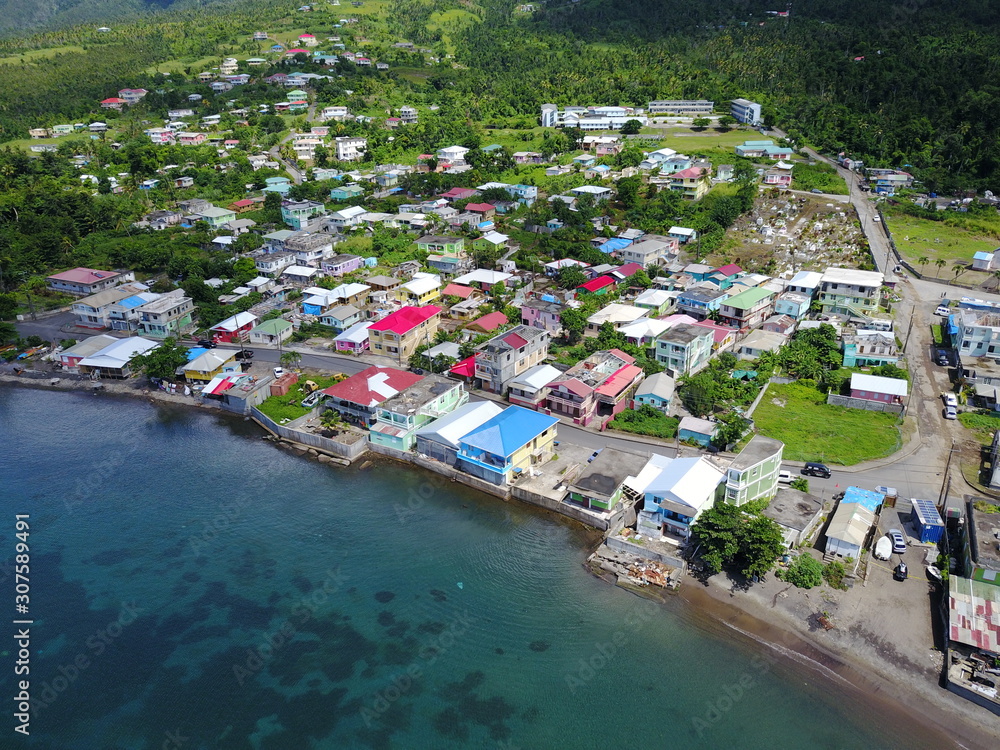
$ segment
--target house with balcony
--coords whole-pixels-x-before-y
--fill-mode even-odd
[[[362,216],[368,212],[361,206],[351,206],[341,210],[333,212],[326,218],[326,222],[333,231],[340,232],[348,231],[362,224]]]
[[[136,308],[135,311],[138,317],[137,328],[140,335],[155,339],[162,339],[167,337],[180,338],[193,328],[194,303],[192,299],[183,295],[180,289],[165,294]]]
[[[503,394],[510,381],[541,362],[548,354],[548,346],[552,335],[548,331],[523,325],[519,325],[492,338],[476,347],[474,376],[477,386],[492,393]]]
[[[697,372],[708,363],[712,353],[714,339],[713,332],[706,328],[691,324],[682,323],[667,330],[656,339],[654,352],[656,360],[662,365],[672,377],[677,378]]]
[[[866,319],[878,312],[881,299],[881,289],[884,279],[882,272],[860,270],[836,267],[830,267],[822,275],[819,291],[819,300],[824,314],[837,314]]]
[[[550,458],[557,433],[558,418],[516,406],[511,406],[460,438],[456,464],[460,470],[496,485],[506,485],[512,483],[516,477]]]
[[[467,403],[415,430],[415,448],[418,453],[451,466],[457,465],[461,438],[502,412],[504,408],[491,401],[480,401]]]
[[[187,381],[194,383],[207,383],[219,375],[227,373],[242,373],[242,365],[236,360],[237,350],[209,349],[182,366],[183,375]]]
[[[899,361],[899,353],[895,335],[891,332],[861,329],[852,334],[847,334],[843,336],[842,344],[843,348],[843,367],[858,367],[879,366],[885,364],[897,365]]]
[[[347,184],[331,189],[330,194],[331,201],[341,202],[345,202],[364,195],[364,188],[358,184]]]
[[[253,257],[255,265],[259,273],[277,275],[281,273],[289,267],[295,265],[296,257],[293,253],[280,252],[275,253],[270,253]]]
[[[159,346],[159,342],[137,336],[117,339],[95,352],[89,354],[78,361],[76,366],[79,373],[93,377],[123,379],[132,376],[131,362],[138,355],[145,354]]]
[[[587,326],[584,332],[585,336],[593,337],[599,334],[601,326],[605,323],[610,323],[617,329],[629,324],[633,323],[647,315],[649,310],[619,303],[609,303],[587,318]]]
[[[710,170],[698,166],[694,166],[675,173],[669,176],[669,189],[675,192],[679,192],[685,200],[697,201],[705,196],[711,188],[711,181]]]
[[[361,159],[367,148],[367,139],[363,137],[356,137],[342,136],[334,139],[334,144],[337,161],[355,161]]]
[[[534,298],[526,300],[521,307],[521,321],[523,325],[541,329],[547,331],[551,334],[557,335],[562,331],[561,314],[567,307],[563,303],[556,301],[554,297],[549,302],[544,295],[542,298]]]
[[[636,530],[644,537],[675,544],[683,544],[689,539],[691,527],[705,510],[724,497],[724,472],[705,457],[669,458],[658,457],[658,471],[645,488],[642,506],[638,514]]]
[[[780,441],[756,434],[732,461],[726,473],[725,488],[725,501],[738,506],[763,498],[772,499],[776,494],[779,486],[778,479],[783,457],[784,444]]]
[[[96,329],[115,328],[112,324],[115,306],[127,299],[135,297],[141,293],[140,287],[129,285],[124,285],[119,287],[109,288],[75,301],[71,307],[75,317],[74,325],[83,328]],[[122,325],[116,327],[122,330],[128,329],[129,325]],[[141,304],[147,300],[140,297],[136,304]],[[128,305],[129,309],[136,305]]]
[[[674,238],[667,241],[651,239],[645,239],[638,242],[632,243],[617,252],[618,258],[625,263],[637,263],[644,269],[652,265],[665,265],[670,257],[676,255],[679,249],[679,243]]]
[[[788,292],[786,291],[775,298],[774,307],[775,314],[786,315],[796,321],[800,321],[804,319],[808,313],[811,302],[811,297],[798,292]]]
[[[788,281],[785,288],[785,292],[790,292],[802,294],[811,299],[815,297],[822,283],[823,274],[813,271],[800,271]]]
[[[399,363],[408,360],[418,346],[432,342],[437,331],[442,310],[433,304],[420,307],[405,306],[369,326],[369,348],[372,353],[395,357]]]
[[[720,325],[710,320],[698,321],[693,324],[699,327],[703,327],[711,331],[713,335],[713,352],[717,353],[731,349],[736,344],[736,339],[737,329],[732,328]]]
[[[956,310],[950,317],[952,342],[959,355],[965,357],[1000,357],[1000,313],[993,310],[962,309]]]
[[[633,306],[638,308],[647,310],[649,316],[656,317],[667,314],[673,310],[679,293],[650,288],[643,291],[633,300]]]
[[[629,480],[635,480],[649,463],[651,454],[628,451],[606,446],[594,460],[583,467],[582,471],[567,487],[568,492],[566,502],[603,514],[609,515],[619,509],[625,504],[634,505],[638,499],[637,494],[631,486]]]
[[[222,321],[209,329],[212,339],[216,343],[229,343],[242,341],[244,336],[259,322],[259,318],[254,314],[247,312],[241,312]]]
[[[415,373],[388,367],[372,366],[321,391],[326,398],[323,403],[325,408],[335,411],[344,419],[353,424],[370,428],[374,422],[377,409],[381,404],[420,382],[424,377]]]
[[[571,418],[575,423],[587,426],[596,419],[606,420],[630,406],[633,395],[644,376],[642,369],[634,364],[634,358],[619,349],[595,352],[560,375],[548,385],[548,394],[546,405],[550,412]]]
[[[707,318],[710,313],[715,312],[721,313],[722,306],[730,297],[730,292],[709,286],[693,286],[680,293],[677,299],[677,309],[679,313],[683,313],[700,320]]]
[[[369,432],[369,439],[371,443],[408,452],[415,447],[417,430],[465,405],[470,397],[462,383],[434,374],[428,374],[411,386],[381,403],[375,408],[374,419]]]
[[[59,356],[62,367],[64,372],[78,373],[80,361],[122,340],[107,334],[98,334],[84,339],[62,351]]]
[[[723,302],[720,309],[721,322],[726,325],[741,329],[755,328],[771,315],[773,301],[775,293],[767,289],[759,287],[754,287],[738,293],[730,297]]]
[[[326,210],[324,204],[314,201],[305,200],[303,201],[283,201],[281,208],[282,220],[294,230],[303,230],[308,226],[310,218],[325,214]]]
[[[322,233],[314,233],[302,231],[297,231],[287,237],[284,243],[284,248],[286,252],[294,253],[297,264],[317,268],[321,267],[321,261],[332,254],[333,242],[330,235]]]
[[[373,322],[364,320],[352,325],[334,338],[335,351],[359,355],[369,349],[369,339],[368,328]]]
[[[349,254],[339,254],[329,258],[325,259],[321,261],[320,266],[326,275],[331,276],[342,276],[357,270],[364,266],[364,259],[360,256]]]
[[[416,306],[425,305],[441,297],[441,276],[424,272],[417,272],[411,280],[401,285],[397,291],[397,298],[406,304]]]
[[[513,404],[536,410],[545,408],[550,384],[562,375],[561,371],[548,364],[539,364],[527,370],[520,375],[509,381],[507,400]]]

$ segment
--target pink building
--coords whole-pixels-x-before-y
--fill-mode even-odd
[[[861,373],[852,374],[850,385],[851,397],[864,400],[890,404],[902,404],[908,393],[908,381],[900,379],[869,375]]]

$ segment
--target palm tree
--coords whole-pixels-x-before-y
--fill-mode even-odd
[[[923,269],[929,262],[929,258],[926,256],[920,256],[917,260],[917,264]]]
[[[290,350],[282,353],[279,359],[281,364],[290,367],[298,364],[302,360],[302,356],[298,351]]]
[[[953,281],[957,281],[958,277],[968,269],[966,262],[962,260],[957,260],[953,262],[952,268],[954,275]]]
[[[934,263],[938,269],[938,273],[940,273],[940,269],[941,269],[946,265],[946,261],[940,258],[934,261]]]

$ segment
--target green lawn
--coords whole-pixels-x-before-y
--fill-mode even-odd
[[[697,130],[690,128],[679,127],[660,130],[664,135],[662,145],[689,155],[715,150],[724,151],[735,156],[734,146],[744,143],[746,140],[761,139],[760,135],[750,131],[733,129],[727,132],[721,132],[711,128]]]
[[[792,189],[807,191],[818,189],[827,194],[848,195],[849,191],[847,184],[834,167],[826,164],[794,164]]]
[[[320,375],[308,373],[302,373],[298,383],[292,386],[286,396],[271,396],[257,407],[262,412],[276,422],[280,424],[294,420],[307,414],[311,411],[298,405],[307,394],[301,388],[308,379],[314,382],[322,389],[327,388],[344,378],[338,375]]]
[[[997,239],[988,235],[943,222],[919,218],[903,214],[890,214],[885,217],[897,248],[902,255],[922,273],[952,278],[951,266],[956,259],[971,262],[974,253],[980,251],[992,252],[997,246]],[[935,264],[938,259],[945,261],[946,265],[939,270]],[[930,261],[923,267],[917,262],[924,256]]]
[[[986,414],[981,414],[973,412],[962,412],[958,418],[962,425],[973,432],[977,440],[984,445],[991,445],[994,432],[1000,428],[1000,416],[994,416]]]
[[[825,395],[810,386],[793,383],[789,384],[772,384],[753,415],[758,430],[761,434],[785,442],[784,458],[798,461],[818,461],[830,464],[850,465],[891,454],[899,448],[900,438],[896,415],[827,405]]]

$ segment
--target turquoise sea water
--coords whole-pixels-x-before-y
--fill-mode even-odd
[[[0,725],[0,747],[62,748],[290,748],[915,748],[935,746],[913,729],[815,675],[731,634],[678,599],[658,607],[593,578],[581,567],[593,537],[552,517],[390,463],[343,470],[304,460],[264,442],[252,423],[102,396],[0,389],[2,503],[0,562],[11,559],[14,513],[31,515],[32,694],[35,709],[27,742]],[[6,698],[14,693],[12,655],[0,656],[0,685]],[[13,580],[4,566],[0,596],[13,598]]]

